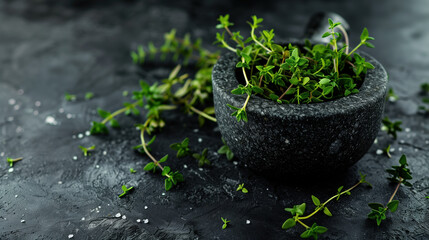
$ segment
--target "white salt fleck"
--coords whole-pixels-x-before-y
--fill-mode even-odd
[[[96,165],[96,168],[100,168],[100,166],[98,165]]]
[[[86,136],[90,136],[90,131],[86,131],[85,134]]]
[[[287,144],[291,143],[290,142],[290,140],[286,139],[285,142]]]
[[[7,121],[11,122],[15,119],[13,118],[15,117],[11,116],[7,118]]]
[[[73,160],[77,160],[78,159],[77,156],[73,156]]]
[[[123,215],[122,218],[123,219],[125,220],[126,219],[126,215]]]
[[[39,111],[35,110],[34,109],[33,113],[36,117],[39,113]]]
[[[148,206],[144,206],[144,209],[148,209]]]
[[[81,133],[79,133],[77,137],[80,139],[81,139],[85,136]]]
[[[45,123],[51,125],[56,125],[58,124],[54,117],[50,116],[47,116],[45,120]]]
[[[389,99],[390,102],[396,102],[396,97],[392,96],[390,96]]]
[[[395,150],[395,148],[390,148],[390,152],[394,152]]]
[[[12,173],[14,170],[14,168],[10,168],[9,167],[8,172]]]
[[[19,110],[20,109],[20,105],[15,105],[14,108],[14,110]]]
[[[182,167],[187,168],[188,168],[188,166],[186,164]]]
[[[99,209],[101,209],[101,206],[98,206]]]
[[[165,196],[165,193],[162,193],[162,196]]]
[[[194,129],[193,132],[196,133],[200,130],[198,129]]]
[[[1,152],[0,155],[2,157],[6,154],[3,152]]]
[[[201,168],[197,168],[200,170],[198,171],[203,171],[205,169]]]
[[[68,237],[70,239],[74,237],[74,235],[73,234],[69,234]]]
[[[246,220],[246,224],[250,224],[250,220]]]
[[[405,132],[410,132],[410,128],[405,128]]]
[[[107,151],[103,151],[103,155],[107,155]]]
[[[62,181],[58,181],[59,186],[60,185],[64,183]]]
[[[426,140],[425,143],[428,144],[429,144],[429,140]]]
[[[82,216],[81,221],[85,221],[85,217],[83,217]]]
[[[15,195],[15,198],[19,197],[17,196],[19,195]]]
[[[233,161],[234,166],[235,165],[238,165],[238,162],[237,161]]]
[[[69,113],[67,115],[66,113],[66,118],[69,119],[73,118],[73,115]]]
[[[398,150],[401,151],[404,149],[401,147],[399,147]]]
[[[143,222],[146,224],[150,223],[149,222],[149,220],[147,219],[143,219]]]
[[[416,148],[416,149],[413,150],[416,152],[418,152],[420,150]]]
[[[8,100],[9,105],[14,105],[16,102],[16,100],[12,98]]]
[[[37,101],[33,104],[37,107],[40,107],[41,106],[41,102],[39,101]]]
[[[25,220],[23,219],[22,218],[21,223],[25,223]]]
[[[115,216],[115,217],[120,218],[121,216],[120,212],[119,214],[118,212]]]
[[[191,210],[192,210],[192,207],[188,208]]]
[[[405,141],[401,139],[399,142],[402,144],[406,143],[405,142]]]
[[[383,154],[383,150],[379,149],[377,149],[376,152],[377,155],[379,155]]]
[[[24,129],[20,126],[19,125],[16,129],[16,133],[20,133],[24,131]]]
[[[378,140],[377,137],[374,141],[374,144],[378,144]]]
[[[198,142],[200,143],[204,140],[202,138],[198,138]]]
[[[59,108],[58,112],[60,113],[64,113],[64,109],[63,108]]]
[[[141,219],[137,219],[136,222],[139,223],[141,222]]]

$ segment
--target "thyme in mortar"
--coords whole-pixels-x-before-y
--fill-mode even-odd
[[[282,225],[282,229],[288,229],[294,227],[298,223],[303,226],[306,230],[299,236],[302,238],[307,238],[312,237],[315,239],[317,239],[319,235],[324,233],[328,230],[326,227],[320,226],[315,223],[310,226],[307,225],[302,221],[310,218],[320,211],[323,211],[324,214],[328,216],[332,216],[332,214],[326,205],[330,202],[335,199],[338,201],[341,196],[345,194],[350,195],[350,191],[358,186],[363,183],[365,183],[372,187],[372,185],[366,181],[366,175],[360,174],[360,180],[354,185],[346,190],[343,190],[343,186],[340,186],[337,190],[337,194],[322,203],[316,196],[312,195],[312,201],[316,208],[315,208],[313,212],[309,214],[304,216],[306,209],[306,202],[299,205],[295,205],[291,208],[285,208],[285,211],[289,212],[293,216],[287,219]]]
[[[227,105],[234,110],[231,115],[236,117],[237,121],[248,121],[246,108],[252,95],[258,95],[279,103],[314,103],[328,101],[359,92],[358,88],[362,82],[367,70],[375,68],[355,51],[362,46],[375,47],[367,41],[375,39],[368,34],[368,30],[364,28],[360,37],[360,42],[350,53],[348,42],[341,48],[339,42],[343,36],[336,29],[342,29],[341,23],[329,20],[329,30],[323,34],[322,38],[332,38],[327,45],[319,44],[311,44],[308,40],[303,47],[291,44],[281,45],[274,42],[274,30],[262,30],[259,34],[255,33],[264,19],[252,15],[252,22],[248,22],[251,28],[250,37],[246,39],[238,32],[231,32],[230,27],[234,25],[229,20],[229,14],[218,17],[219,23],[216,27],[224,31],[216,34],[217,42],[222,47],[236,53],[239,59],[236,65],[243,77],[243,82],[231,93],[241,95],[247,95],[245,102],[241,107]],[[235,46],[230,45],[228,41],[233,42]],[[224,36],[229,34],[229,40]],[[345,36],[346,42],[349,37]]]
[[[368,218],[376,220],[378,227],[382,221],[386,219],[386,214],[388,210],[392,213],[396,211],[398,207],[399,200],[393,200],[401,184],[409,187],[413,186],[407,181],[412,179],[411,172],[409,168],[407,168],[408,165],[407,160],[405,155],[402,155],[399,161],[400,166],[392,166],[392,168],[385,170],[392,176],[388,179],[392,182],[396,184],[396,188],[388,201],[386,205],[379,203],[370,203],[367,205],[371,208],[371,212],[368,214]]]

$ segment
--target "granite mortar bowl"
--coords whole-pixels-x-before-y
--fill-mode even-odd
[[[368,71],[361,87],[359,93],[327,102],[306,104],[280,104],[254,95],[247,106],[248,122],[238,121],[231,115],[232,111],[227,105],[242,106],[245,101],[246,95],[235,95],[230,92],[237,87],[238,83],[236,72],[237,55],[233,53],[223,55],[214,67],[212,75],[215,113],[221,133],[227,144],[239,160],[253,170],[267,176],[277,178],[304,176],[311,177],[326,176],[346,169],[358,161],[368,151],[377,135],[384,110],[384,106],[387,89],[387,73],[381,64],[371,56],[363,52],[357,52],[376,68]]]

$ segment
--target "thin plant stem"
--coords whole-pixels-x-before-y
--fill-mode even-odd
[[[128,110],[132,108],[129,106],[122,108],[114,112],[103,120],[103,121],[100,123],[105,124],[116,116],[121,114],[127,111]],[[137,101],[131,104],[134,108],[135,107],[143,101],[140,100],[138,101]]]
[[[347,192],[349,192],[355,188],[363,182],[361,181],[360,181],[348,189],[340,193],[333,196],[326,201],[317,208],[310,214],[306,216],[300,217],[297,218],[300,219],[302,219],[301,220],[310,218],[311,217],[317,213],[319,211],[327,204],[334,199],[346,193]]]
[[[190,110],[192,110],[194,112],[207,119],[214,122],[217,122],[216,118],[213,117],[207,114],[200,110],[199,110],[192,106],[190,106]]]
[[[400,180],[397,185],[394,192],[390,198],[388,202],[388,204],[392,201],[398,190],[403,181],[403,178],[400,178]]]

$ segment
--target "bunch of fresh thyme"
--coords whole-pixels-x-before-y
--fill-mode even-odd
[[[349,53],[348,41],[343,47],[339,47],[339,42],[342,37],[341,33],[335,31],[338,28],[342,29],[340,22],[335,23],[329,18],[329,30],[323,34],[322,38],[331,37],[328,45],[313,44],[308,41],[302,46],[291,44],[280,45],[274,41],[274,30],[262,30],[259,34],[255,33],[264,19],[252,15],[252,22],[248,22],[251,28],[250,37],[246,39],[238,32],[231,32],[230,27],[235,25],[229,21],[229,15],[219,16],[217,28],[225,30],[221,33],[217,33],[217,42],[222,47],[236,53],[238,57],[236,67],[242,72],[243,80],[231,93],[241,95],[246,93],[247,97],[242,107],[227,105],[235,111],[231,114],[236,117],[238,121],[242,120],[247,121],[246,107],[252,95],[258,95],[279,103],[316,103],[335,99],[357,93],[367,69],[375,68],[355,51],[363,45],[373,48],[372,44],[367,41],[375,39],[369,35],[365,27],[360,37],[360,43]],[[229,39],[235,46],[230,45],[226,38],[225,34],[229,35]]]

